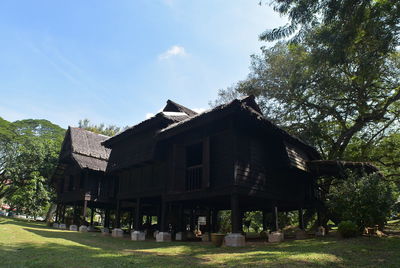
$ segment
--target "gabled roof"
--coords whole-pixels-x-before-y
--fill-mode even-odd
[[[86,168],[101,171],[106,171],[107,163],[111,150],[105,147],[101,143],[110,137],[103,135],[95,133],[79,128],[69,127],[65,137],[64,144],[65,144],[67,139],[70,139],[70,150],[71,156],[81,168]]]
[[[282,136],[287,140],[300,146],[317,158],[321,158],[316,149],[298,138],[293,136],[264,117],[259,107],[255,101],[254,96],[248,96],[241,99],[236,99],[228,103],[216,107],[176,123],[172,124],[161,130],[157,136],[160,140],[168,138],[184,131],[204,124],[210,121],[219,119],[228,114],[236,111],[244,114],[248,116],[260,125],[273,131],[277,134]]]
[[[156,115],[149,118],[133,126],[128,128],[124,131],[106,140],[102,144],[109,148],[115,143],[137,133],[150,128],[151,127],[161,123],[161,124],[168,125],[187,119],[197,114],[197,113],[185,107],[170,100],[168,100],[167,103],[162,112],[157,113]]]

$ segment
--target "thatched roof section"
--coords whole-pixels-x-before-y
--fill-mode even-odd
[[[103,135],[94,133],[83,129],[77,128],[69,127],[66,137],[70,139],[71,153],[72,158],[74,159],[81,168],[86,168],[101,171],[106,171],[107,163],[111,150],[105,147],[101,143],[110,137]]]
[[[103,142],[103,145],[109,148],[111,148],[114,143],[122,140],[135,134],[146,130],[156,125],[161,124],[167,126],[174,123],[187,119],[197,114],[197,113],[185,107],[170,100],[168,100],[167,103],[162,112],[157,113],[156,115],[145,120],[112,137]]]
[[[250,96],[240,99],[236,99],[228,103],[216,107],[171,125],[161,130],[157,137],[160,139],[165,139],[192,128],[201,126],[211,121],[218,120],[231,113],[238,112],[249,117],[249,120],[253,120],[258,124],[267,129],[274,132],[279,135],[284,137],[284,139],[298,145],[316,158],[320,158],[320,156],[316,149],[306,143],[298,138],[291,135],[264,117],[259,107],[255,101],[254,96]]]
[[[189,116],[193,116],[197,114],[196,112],[186,107],[174,102],[170,100],[167,100],[167,105],[164,107],[163,112],[181,112],[186,114]]]
[[[379,172],[378,168],[372,164],[367,162],[356,162],[346,161],[324,160],[314,160],[307,163],[309,169],[311,173],[317,177],[324,176],[331,176],[342,177],[346,175],[346,170],[350,170],[362,173],[363,172],[368,174],[372,173]]]

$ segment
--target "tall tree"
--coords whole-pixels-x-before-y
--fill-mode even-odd
[[[389,133],[396,131],[400,116],[400,54],[395,52],[387,56],[384,62],[378,68],[370,67],[377,72],[373,75],[359,71],[356,59],[353,64],[321,64],[315,60],[315,55],[312,51],[317,45],[310,36],[310,40],[301,44],[292,44],[280,43],[269,49],[264,48],[261,55],[253,56],[251,70],[248,79],[237,84],[237,86],[220,91],[220,99],[224,100],[228,96],[233,95],[226,92],[232,91],[242,94],[255,94],[266,116],[285,128],[293,134],[297,135],[317,147],[326,159],[342,159],[349,156],[345,154],[347,146],[356,138],[363,140],[365,147],[369,148]],[[359,158],[366,157],[362,153]]]
[[[39,211],[52,197],[52,191],[49,182],[57,163],[58,157],[65,131],[58,126],[46,120],[37,120],[29,119],[10,123],[4,120],[0,120],[0,143],[1,141],[0,152],[1,159],[0,166],[0,198],[4,198],[22,210],[33,213],[33,210]]]
[[[78,125],[79,128],[85,129],[92,132],[108,136],[113,136],[122,130],[126,129],[127,127],[124,128],[118,127],[115,125],[110,125],[106,126],[106,125],[102,123],[98,125],[94,124],[91,124],[89,119],[82,119],[84,120],[79,120]]]

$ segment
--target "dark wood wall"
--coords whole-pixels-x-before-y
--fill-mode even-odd
[[[128,199],[136,197],[150,195],[157,195],[161,194],[164,184],[165,175],[168,171],[165,163],[149,162],[143,165],[134,167],[118,172],[117,174],[119,182],[118,193],[118,199]]]
[[[100,202],[107,202],[115,197],[115,186],[114,188],[115,181],[112,177],[106,176],[104,172],[85,169],[80,169],[76,164],[72,164],[67,165],[64,171],[64,175],[58,179],[57,187],[57,192],[59,201],[74,202],[82,201],[85,195],[90,195],[90,200],[96,200]]]
[[[214,123],[202,128],[195,128],[173,138],[163,145],[167,153],[166,161],[170,170],[166,185],[168,193],[174,193],[196,191],[205,191],[228,186],[233,184],[233,159],[234,149],[233,145],[232,118],[229,117],[222,121]],[[194,147],[201,148],[201,163],[191,166],[190,151]],[[195,182],[188,186],[190,179],[189,173],[194,173],[193,177]],[[196,185],[196,175],[202,177]]]

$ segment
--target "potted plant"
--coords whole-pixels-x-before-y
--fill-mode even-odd
[[[218,232],[219,233],[211,233],[211,242],[217,247],[218,247],[222,246],[225,235],[226,234],[222,233]]]

